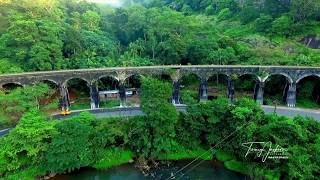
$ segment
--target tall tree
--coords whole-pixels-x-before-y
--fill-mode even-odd
[[[171,88],[169,84],[152,78],[142,78],[141,95],[141,102],[142,110],[146,113],[147,117],[135,122],[132,122],[137,129],[137,133],[141,135],[140,136],[133,145],[134,149],[140,152],[147,157],[154,158],[158,156],[162,153],[169,152],[175,148],[177,144],[174,138],[175,136],[175,125],[178,119],[178,115],[175,108],[169,101],[172,92]],[[145,124],[140,127],[141,123]],[[155,108],[158,111],[154,111]],[[140,134],[139,132],[144,132]]]

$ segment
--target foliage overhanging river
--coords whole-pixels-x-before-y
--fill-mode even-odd
[[[139,180],[144,179],[148,180],[155,179],[159,180],[172,179],[197,180],[213,180],[211,179],[220,180],[242,180],[247,178],[245,176],[231,171],[224,168],[222,164],[217,162],[211,161],[202,161],[204,162],[197,161],[191,164],[191,165],[179,172],[178,171],[182,168],[186,166],[190,161],[180,161],[170,162],[170,165],[159,165],[159,167],[152,171],[149,176],[145,176],[139,169],[134,167],[134,164],[126,164],[111,168],[107,170],[101,171],[93,169],[85,168],[78,170],[68,174],[58,175],[50,179],[53,180]],[[175,173],[173,177],[172,173]]]

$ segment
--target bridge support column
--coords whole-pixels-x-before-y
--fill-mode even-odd
[[[172,99],[172,103],[175,104],[180,104],[180,85],[179,81],[173,81],[173,88]]]
[[[258,80],[257,79],[255,90],[255,94],[254,96],[256,97],[254,97],[257,103],[259,103],[261,105],[263,104],[264,88],[265,83]]]
[[[228,99],[232,102],[234,101],[235,90],[234,85],[234,80],[230,77],[228,77],[228,90],[227,95]]]
[[[119,89],[120,103],[120,107],[125,107],[126,105],[126,89],[124,84],[123,83],[119,83]]]
[[[295,107],[296,105],[296,83],[294,82],[292,83],[290,83],[287,93],[287,95],[286,102],[288,107]]]
[[[70,102],[68,90],[66,84],[61,84],[59,88],[60,88],[60,107],[62,111],[69,111],[70,106]]]
[[[95,109],[99,108],[100,99],[99,95],[99,91],[97,85],[95,84],[90,84],[90,93],[91,105],[91,109]]]
[[[199,98],[200,102],[203,101],[209,100],[208,99],[208,84],[207,80],[203,79],[202,81],[201,79],[201,83],[199,89]]]

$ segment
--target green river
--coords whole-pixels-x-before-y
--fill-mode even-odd
[[[191,161],[178,161],[174,162],[171,162],[170,165],[160,165],[156,168],[154,170],[150,171],[148,176],[145,176],[139,169],[134,167],[134,164],[126,164],[108,169],[103,171],[87,168],[81,169],[68,174],[58,175],[49,180],[149,180],[153,179],[160,180],[172,179],[195,180],[241,180],[248,179],[246,176],[233,172],[224,168],[222,164],[217,162],[211,161],[195,162],[188,166],[182,170],[181,169],[187,165]]]

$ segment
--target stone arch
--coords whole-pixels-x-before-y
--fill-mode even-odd
[[[100,108],[107,108],[116,107],[120,106],[119,91],[120,87],[120,83],[118,78],[112,74],[105,74],[100,76],[92,82],[96,87],[97,92],[96,92],[98,97],[97,98],[99,99],[97,103],[98,103]]]
[[[164,71],[163,71],[159,73],[154,73],[147,75],[149,74],[144,75],[146,74],[141,74],[141,77],[149,77],[162,81],[167,82],[171,84],[173,83],[173,80],[169,73],[168,73]]]
[[[219,75],[220,76],[224,76],[230,78],[231,76],[232,75],[227,73],[221,72],[217,72],[215,73],[211,73],[206,76],[207,78],[208,79],[209,79],[215,76]]]
[[[56,81],[51,79],[40,79],[42,80],[38,80],[33,83],[34,84],[38,84],[38,83],[46,81],[51,82],[51,83],[57,85],[55,86],[59,86],[59,82]]]
[[[10,84],[13,84],[18,85],[23,87],[24,86],[26,85],[22,83],[17,81],[12,81],[14,82],[6,82],[0,85],[2,86]]]
[[[129,73],[131,74],[127,74],[125,79],[123,81],[121,86],[120,87],[119,91],[121,94],[121,89],[124,88],[125,90],[125,99],[126,97],[125,104],[127,106],[140,106],[140,95],[141,81],[143,77],[143,75],[139,73]]]
[[[296,80],[296,84],[297,84],[303,79],[308,77],[315,76],[320,78],[320,74],[316,74],[310,73],[311,74],[306,74],[301,76]]]
[[[124,88],[128,88],[128,85],[131,84],[130,80],[138,80],[137,84],[132,85],[135,86],[137,86],[138,85],[140,89],[141,81],[142,77],[143,79],[143,75],[139,73],[132,73],[130,74],[129,74],[125,77],[121,83],[124,83],[122,84],[126,87]],[[137,82],[132,82],[135,83]]]
[[[140,78],[138,79],[140,79],[144,76],[142,74],[138,73],[130,73],[128,74],[127,74],[123,80],[123,82],[124,82],[130,78],[135,76]]]
[[[190,71],[186,71],[188,72],[181,73],[181,75],[177,83],[178,83],[175,88],[179,88],[180,93],[179,91],[180,98],[179,96],[179,101],[184,104],[194,104],[198,102],[199,100],[200,94],[201,82],[203,81],[201,77],[198,73]]]
[[[196,76],[199,81],[201,81],[203,77],[202,75],[196,72],[190,71],[184,71],[186,72],[182,72],[181,71],[179,80],[180,82],[182,78],[188,76],[192,76],[192,75]]]
[[[232,75],[226,72],[220,72],[216,71],[218,72],[209,73],[205,75],[207,79],[208,80],[213,77],[218,75],[219,76],[224,76],[230,78],[231,76]]]
[[[273,74],[269,74],[263,81],[264,85],[264,100],[263,104],[268,105],[281,104],[285,105],[287,102],[288,93],[289,93],[291,85],[295,82],[293,80],[288,74],[284,73],[271,73]]]
[[[25,85],[25,84],[15,81],[11,82],[7,82],[0,85],[0,89],[1,88],[5,89],[5,86],[7,86],[11,84],[12,85],[19,87],[24,87]]]
[[[152,74],[152,75],[158,77],[156,76],[161,77],[166,76],[167,78],[168,81],[170,77],[170,81],[174,81],[173,80],[171,76],[169,71],[167,70],[169,69],[160,69],[160,70],[153,73]]]
[[[162,73],[155,75],[160,77],[159,78],[159,79],[166,80],[172,82],[173,82],[173,80],[169,73],[163,72]]]
[[[255,73],[247,72],[249,73],[244,73],[238,74],[238,78],[245,76],[249,76],[247,75],[251,76],[254,76],[256,80],[262,81],[260,80],[262,80],[260,76],[259,76]]]
[[[316,74],[307,74],[305,75],[300,77],[296,82],[296,95],[297,105],[306,108],[320,108],[320,76]]]
[[[98,76],[99,77],[93,80],[94,81],[98,81],[103,78],[108,78],[108,77],[113,79],[117,81],[118,82],[119,82],[119,78],[118,77],[111,74],[106,74],[102,75]]]
[[[193,76],[197,78],[197,80],[201,81],[202,80],[202,76],[195,72],[184,72],[186,73],[181,73],[180,76],[179,80],[177,81],[181,82],[183,79],[184,78],[189,76]]]
[[[263,77],[262,82],[266,82],[267,79],[272,76],[277,75],[281,75],[285,77],[286,77],[287,80],[290,84],[294,82],[292,78],[292,77],[285,73],[272,73],[270,74],[264,78]]]
[[[63,84],[63,86],[65,86],[67,90],[68,98],[70,102],[70,106],[72,110],[85,109],[90,109],[90,92],[91,90],[90,83],[87,79],[79,77],[72,77],[67,79],[66,79]],[[77,84],[72,84],[73,79],[75,81],[79,80],[78,81]]]
[[[227,96],[228,88],[228,79],[231,79],[231,74],[229,74],[225,72],[217,72],[213,73],[210,73],[210,74],[205,77],[207,77],[208,87],[208,100],[215,99],[222,96],[225,97]]]
[[[69,81],[74,79],[78,79],[82,80],[86,82],[88,87],[89,87],[90,83],[90,81],[85,78],[81,77],[69,77],[71,78],[67,78],[67,79],[63,81],[63,85],[64,83],[66,85]]]
[[[60,101],[61,95],[60,83],[54,80],[50,79],[40,79],[42,80],[37,80],[31,84],[35,85],[33,86],[36,86],[40,83],[46,84],[50,89],[46,95],[46,96],[40,99],[39,98],[39,103],[41,106],[45,106],[51,103],[58,103]],[[47,110],[51,112],[55,112],[57,111],[59,106],[53,107],[55,106],[50,106],[46,108],[48,109]]]
[[[233,81],[235,81],[235,87],[234,85],[235,91],[235,96],[236,98],[241,97],[249,97],[255,99],[256,95],[257,83],[261,81],[261,79],[257,74],[253,73],[241,73],[243,74],[239,74],[237,78]]]

